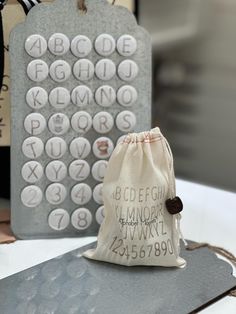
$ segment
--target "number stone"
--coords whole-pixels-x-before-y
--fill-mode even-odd
[[[41,189],[39,187],[32,185],[31,185],[24,188],[21,193],[21,200],[22,202],[26,207],[33,208],[37,206],[41,203],[43,196]]]
[[[71,191],[71,198],[74,203],[78,205],[84,205],[90,201],[92,197],[92,191],[89,185],[88,185],[84,183],[81,183],[74,186]]]
[[[96,213],[95,218],[96,216],[96,220],[99,225],[101,225],[104,219],[104,206],[100,206],[97,210]]]
[[[71,218],[71,222],[74,228],[78,230],[85,230],[91,225],[92,221],[92,215],[88,209],[84,208],[80,208],[76,210],[75,210],[72,215]]]
[[[51,212],[48,218],[48,223],[50,227],[54,230],[59,231],[66,229],[69,225],[70,221],[70,217],[67,211],[63,209],[56,209]]]
[[[65,186],[59,183],[54,183],[50,185],[49,185],[47,189],[46,190],[45,195],[46,193],[46,198],[50,204],[57,205],[63,203],[67,195],[67,192]]]
[[[103,205],[103,197],[102,192],[103,184],[101,183],[99,184],[94,188],[93,193],[93,198],[95,202],[101,205],[102,203]]]

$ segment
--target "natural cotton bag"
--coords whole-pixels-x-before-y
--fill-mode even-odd
[[[180,225],[180,214],[170,214],[166,207],[166,201],[175,198],[175,181],[172,154],[168,142],[161,133],[159,128],[154,128],[149,132],[135,133],[127,135],[123,141],[117,145],[110,159],[103,185],[104,215],[105,217],[100,229],[98,237],[97,248],[84,253],[85,257],[96,260],[129,266],[140,265],[165,266],[176,266],[181,267],[185,266],[185,260],[179,257]]]

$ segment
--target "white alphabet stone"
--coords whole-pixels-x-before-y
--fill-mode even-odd
[[[47,179],[53,182],[59,182],[63,180],[66,177],[67,173],[67,168],[65,164],[62,161],[57,160],[51,161],[46,167],[45,172]]]
[[[133,112],[129,111],[123,111],[119,113],[116,119],[116,122],[117,128],[123,132],[129,132],[133,131],[135,126],[136,126],[136,117]]]
[[[41,164],[35,161],[30,161],[26,163],[25,163],[23,167],[22,166],[22,171],[21,171],[23,179],[27,182],[32,184],[37,182],[42,178],[43,174],[43,168]]]
[[[82,107],[90,105],[93,99],[93,95],[91,89],[88,87],[84,85],[80,85],[73,89],[72,93],[71,94],[71,99],[73,103],[74,104],[79,107]]]
[[[132,81],[137,77],[139,70],[138,65],[132,60],[125,60],[121,62],[118,67],[118,74],[121,80],[122,79],[124,81],[128,81],[128,82]]]
[[[92,118],[90,114],[85,111],[78,111],[72,116],[71,120],[71,124],[73,129],[80,134],[84,134],[90,130],[92,126]]]
[[[38,87],[33,87],[30,89],[28,91],[26,95],[26,101],[29,106],[33,109],[40,109],[44,107],[47,104],[48,100],[48,94],[46,90],[42,88],[37,86]]]
[[[79,58],[83,58],[87,56],[91,52],[92,48],[92,44],[90,39],[86,36],[82,35],[79,35],[74,38],[73,39],[71,43],[71,50],[74,55]]]
[[[47,63],[42,60],[38,59],[37,59],[30,62],[27,67],[27,74],[30,79],[35,82],[41,82],[47,78],[48,77],[49,69]]]
[[[25,139],[22,145],[22,151],[25,156],[31,159],[35,159],[41,156],[44,150],[44,145],[42,141],[42,140],[37,137],[29,137]]]
[[[49,97],[49,101],[51,105],[57,109],[63,109],[67,107],[69,105],[70,101],[70,93],[66,88],[60,87],[56,87],[50,92]]]
[[[42,115],[38,113],[31,113],[25,118],[24,123],[24,127],[27,132],[32,135],[38,135],[42,133],[45,130],[46,126],[46,121],[43,115]]]
[[[104,81],[107,81],[113,78],[116,73],[116,66],[114,62],[112,60],[108,59],[103,59],[99,61],[98,61],[95,67],[96,76],[100,79]]]
[[[116,93],[114,89],[111,86],[107,85],[103,85],[96,90],[95,95],[95,99],[97,104],[103,107],[109,107],[113,105],[116,99]]]
[[[131,106],[135,104],[138,98],[138,94],[136,89],[132,86],[128,85],[124,85],[118,90],[117,95],[117,99],[119,104],[125,107],[127,107]]]
[[[137,42],[135,38],[133,36],[129,35],[123,35],[118,39],[117,44],[117,49],[120,55],[127,57],[131,56],[136,52],[137,48]]]
[[[63,34],[59,33],[55,33],[49,38],[48,43],[48,47],[51,53],[57,56],[61,56],[65,54],[69,51],[70,46],[70,42],[67,36]]]
[[[38,58],[44,55],[47,50],[47,42],[43,36],[37,34],[33,34],[26,39],[25,44],[25,49],[26,51],[31,57]]]
[[[80,137],[73,140],[70,145],[70,152],[73,157],[77,159],[83,159],[87,157],[89,155],[91,150],[91,146],[90,142],[87,139]]]
[[[74,64],[73,71],[74,75],[77,80],[83,81],[87,81],[91,79],[94,75],[94,66],[92,62],[90,60],[86,59],[80,59]]]
[[[84,181],[89,176],[90,172],[90,167],[88,163],[84,160],[76,160],[72,162],[69,167],[69,173],[71,178],[76,181]]]
[[[111,35],[107,34],[102,34],[98,36],[95,41],[95,48],[98,54],[102,56],[109,56],[114,52],[116,47],[116,43],[114,39]]]
[[[50,67],[50,75],[52,79],[56,82],[63,82],[67,80],[70,77],[71,73],[71,68],[69,64],[66,61],[62,60],[57,60],[53,62]]]
[[[94,179],[100,182],[102,182],[104,178],[106,171],[108,163],[108,162],[104,160],[100,160],[98,161],[93,165],[92,170],[92,174]]]
[[[98,133],[103,134],[107,133],[111,131],[114,125],[114,120],[111,114],[107,112],[100,112],[96,114],[93,119],[93,127]]]
[[[62,138],[58,137],[52,137],[54,138],[50,138],[47,142],[45,148],[47,155],[53,159],[60,159],[66,153],[67,149],[67,145],[65,141]]]

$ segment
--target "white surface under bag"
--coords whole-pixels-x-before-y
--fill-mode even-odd
[[[129,266],[140,265],[165,266],[169,267],[174,266],[181,267],[185,266],[185,260],[179,257],[179,244],[180,236],[179,223],[181,218],[180,214],[172,215],[167,211],[165,203],[167,199],[173,199],[175,196],[175,182],[172,153],[166,140],[161,133],[159,128],[155,128],[148,132],[144,132],[137,134],[129,134],[115,149],[110,159],[103,186],[103,195],[105,210],[105,217],[100,229],[98,237],[97,249],[86,251],[83,256],[96,260]]]

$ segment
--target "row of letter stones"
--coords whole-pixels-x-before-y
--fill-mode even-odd
[[[29,61],[26,71],[29,79],[37,85],[50,77],[56,85],[75,78],[81,82],[70,91],[66,87],[56,86],[49,91],[40,86],[32,86],[26,94],[26,103],[33,112],[28,113],[23,121],[24,129],[31,136],[24,139],[22,146],[22,152],[27,159],[22,166],[21,173],[22,178],[28,185],[21,190],[21,202],[28,208],[38,207],[45,199],[52,209],[48,217],[48,223],[52,230],[63,231],[71,224],[76,230],[85,230],[89,228],[94,220],[100,225],[104,217],[104,210],[102,194],[102,187],[108,161],[116,143],[124,138],[124,136],[112,140],[109,135],[115,126],[123,134],[133,131],[137,122],[135,114],[129,109],[137,103],[138,95],[137,90],[129,84],[136,78],[139,72],[138,65],[131,59],[137,49],[137,43],[135,37],[128,35],[122,35],[116,41],[110,34],[101,34],[92,42],[87,36],[79,35],[70,40],[66,35],[59,33],[55,33],[47,41],[43,36],[36,34],[29,36],[25,42],[25,49],[28,55],[35,59]],[[90,87],[80,83],[92,80],[95,77],[103,83],[93,91]],[[83,135],[92,129],[97,133],[105,135],[89,141]],[[125,84],[117,89],[109,85],[109,81],[117,76]],[[71,212],[62,206],[65,201],[68,196],[76,208]],[[48,65],[43,59],[47,52],[58,58]],[[126,59],[121,61],[117,64],[109,58],[115,52]],[[103,109],[91,115],[87,110],[94,103]],[[109,113],[109,108],[116,104],[122,109],[115,116]],[[97,205],[94,216],[86,206],[91,201]],[[73,158],[67,165],[61,160],[68,151]],[[49,184],[43,188],[37,185],[44,176],[48,179]],[[70,141],[66,141],[63,137],[72,130],[75,134]],[[76,58],[72,65],[66,61],[69,52]],[[92,152],[96,160],[91,165],[86,159]],[[40,158],[44,153],[49,159],[44,167]],[[69,188],[63,182],[69,176],[73,185]],[[89,59],[93,59],[94,52],[102,58],[94,63]],[[88,182],[90,175],[96,183],[91,187]],[[53,137],[47,138],[43,136],[49,131]],[[67,106],[75,106],[72,113]],[[73,111],[77,107],[78,111]],[[47,112],[45,117],[43,112]]]
[[[51,90],[49,96],[46,90],[39,86],[33,87],[27,92],[26,97],[26,101],[29,106],[33,109],[40,109],[46,106],[47,103],[49,102],[51,106],[57,109],[64,109],[71,103],[79,107],[79,108],[89,106],[95,99],[96,103],[102,107],[110,107],[117,101],[121,106],[125,107],[129,107],[135,104],[138,97],[138,93],[134,87],[129,85],[125,85],[119,88],[117,92],[109,85],[104,85],[100,87],[94,92],[94,97],[91,89],[87,86],[83,85],[79,85],[73,89],[70,94],[70,91],[63,87],[57,87]]]
[[[47,123],[43,115],[39,113],[32,113],[26,116],[24,123],[24,127],[26,131],[31,135],[38,135],[42,134],[45,130],[47,125],[51,133],[58,135],[62,135],[68,132],[71,126],[76,133],[83,134],[89,131],[92,127],[97,133],[104,134],[109,132],[113,130],[114,124],[114,120],[113,116],[109,113],[105,111],[98,112],[93,118],[90,114],[85,111],[78,111],[69,119],[67,115],[60,113],[53,114],[49,119]],[[134,114],[130,111],[121,111],[116,117],[116,126],[120,131],[125,132],[131,132],[136,124],[136,118]]]
[[[119,37],[117,41],[109,34],[102,34],[97,37],[93,44],[88,37],[83,35],[79,35],[75,37],[70,41],[66,35],[59,33],[55,33],[50,37],[48,41],[42,36],[37,34],[34,34],[28,37],[25,43],[25,50],[31,57],[36,58],[42,57],[48,49],[54,56],[63,56],[71,50],[72,54],[78,58],[82,58],[86,57],[91,53],[93,46],[98,54],[105,57],[112,55],[116,50],[121,56],[128,57],[132,56],[136,52],[137,48],[137,44],[136,40],[133,36],[129,35],[123,35]]]
[[[113,61],[109,59],[102,59],[97,62],[95,66],[90,60],[86,59],[79,59],[73,66],[73,74],[76,79],[80,81],[87,81],[91,80],[96,73],[97,78],[103,81],[108,81],[112,79],[117,73],[120,79],[128,82],[132,81],[137,77],[138,73],[138,65],[132,60],[125,60],[120,63],[117,67]],[[27,72],[28,76],[32,81],[37,82],[41,82],[45,80],[48,76],[50,74],[51,79],[59,83],[64,82],[70,78],[72,72],[71,67],[67,61],[61,60],[57,60],[52,63],[49,68],[46,62],[40,59],[37,59],[30,62],[27,68]]]
[[[133,60],[129,59],[123,60],[117,65],[111,60],[107,58],[100,59],[95,65],[88,59],[84,58],[89,56],[92,50],[92,44],[89,38],[83,35],[76,36],[70,43],[69,39],[63,34],[58,33],[52,35],[47,42],[41,35],[33,35],[29,36],[25,43],[25,48],[28,54],[32,57],[37,58],[41,57],[46,53],[47,49],[54,55],[59,56],[63,56],[70,50],[74,55],[80,59],[75,62],[72,67],[64,60],[55,60],[49,67],[46,62],[41,59],[35,59],[28,64],[27,71],[28,77],[35,82],[40,82],[46,79],[49,75],[56,82],[64,82],[70,77],[72,72],[75,78],[80,81],[86,81],[91,80],[96,73],[97,78],[103,81],[108,81],[114,77],[117,74],[121,80],[131,82],[137,77],[139,69],[137,64]],[[117,50],[120,55],[126,57],[130,57],[136,52],[137,44],[135,38],[129,35],[123,35],[116,42],[113,37],[108,34],[103,34],[98,36],[94,43],[95,50],[100,56],[107,57],[113,54]]]

